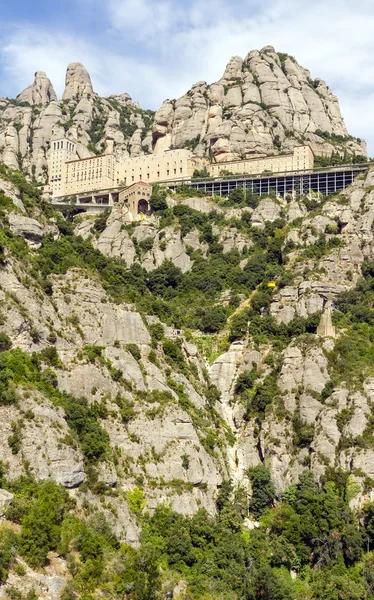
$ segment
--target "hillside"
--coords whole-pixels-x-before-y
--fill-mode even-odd
[[[124,207],[95,217],[58,213],[41,200],[38,190],[19,173],[1,165],[1,287],[0,379],[1,481],[0,598],[57,599],[242,598],[297,599],[374,598],[372,571],[374,463],[373,411],[374,391],[373,352],[374,295],[373,230],[374,212],[374,170],[370,170],[340,195],[321,198],[278,199],[234,192],[226,199],[201,197],[182,187],[178,196],[154,188],[152,217],[134,224]],[[336,337],[316,334],[317,325],[331,305]]]
[[[65,88],[62,99],[58,100],[52,84],[45,73],[37,71],[33,84],[20,93],[16,99],[0,98],[0,158],[6,165],[21,170],[39,184],[48,182],[48,160],[52,130],[59,136],[67,135],[78,141],[77,152],[81,159],[96,154],[114,152],[119,160],[148,153],[160,152],[172,148],[189,148],[198,155],[220,162],[260,153],[270,155],[291,152],[295,145],[310,144],[318,159],[324,157],[349,161],[354,157],[366,158],[367,154],[365,142],[348,134],[340,110],[339,101],[321,78],[312,80],[309,71],[298,64],[295,58],[268,46],[259,51],[251,50],[245,58],[233,57],[229,62],[221,79],[213,84],[198,82],[179,99],[166,100],[156,113],[141,108],[127,93],[102,99],[94,90],[90,77],[83,65],[74,62],[67,67]]]

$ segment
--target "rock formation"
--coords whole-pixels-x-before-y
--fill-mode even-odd
[[[58,99],[51,82],[44,72],[39,71],[35,73],[35,78],[33,84],[29,86],[17,96],[16,100],[19,102],[28,102],[32,106],[42,104],[47,104]]]
[[[309,71],[300,66],[293,57],[275,51],[272,46],[267,46],[260,51],[254,50],[248,53],[244,60],[237,56],[231,58],[221,79],[210,85],[203,81],[196,84],[182,97],[175,101],[166,100],[160,109],[156,112],[153,130],[153,141],[156,152],[172,147],[186,147],[192,144],[199,155],[210,153],[218,161],[237,159],[244,155],[289,152],[296,144],[308,142],[314,151],[331,154],[335,146],[326,140],[333,136],[341,136],[346,139],[347,148],[366,155],[366,147],[354,139],[350,139],[340,112],[338,100],[322,79],[312,80]]]
[[[19,95],[16,103],[0,97],[0,160],[14,168],[20,168],[42,184],[48,179],[48,154],[52,133],[70,136],[78,141],[77,152],[81,158],[89,157],[94,152],[113,152],[119,160],[152,152],[161,152],[170,148],[189,148],[197,154],[212,157],[218,162],[261,154],[290,153],[296,145],[308,143],[317,154],[328,156],[333,152],[367,156],[365,142],[348,135],[336,97],[321,79],[312,80],[309,71],[300,66],[293,57],[275,52],[274,48],[267,46],[260,51],[253,50],[243,59],[237,56],[231,58],[221,79],[216,83],[197,82],[187,93],[177,100],[166,100],[155,114],[148,110],[142,110],[129,94],[112,95],[101,99],[93,90],[89,74],[81,63],[73,63],[68,66],[62,101],[58,101],[49,81],[43,73],[37,73],[34,84]],[[31,106],[22,106],[25,101]]]
[[[320,322],[317,328],[317,334],[325,337],[329,337],[336,338],[336,333],[335,328],[332,324],[332,318],[331,301],[327,301],[326,305],[325,305],[323,313],[322,313]]]
[[[83,64],[76,62],[68,65],[66,74],[65,87],[62,98],[64,100],[70,100],[74,98],[79,98],[85,95],[93,93],[92,83],[89,75]]]

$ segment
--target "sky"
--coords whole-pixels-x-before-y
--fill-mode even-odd
[[[144,108],[157,109],[165,98],[178,98],[196,82],[202,80],[212,83],[220,78],[231,56],[238,55],[244,58],[249,51],[271,45],[278,51],[293,55],[300,64],[311,71],[311,78],[322,78],[338,97],[349,133],[367,140],[370,155],[374,157],[374,0],[316,0],[55,0],[23,0],[13,1],[3,0],[0,4],[0,96],[14,97],[32,82],[35,70],[46,71],[59,97],[63,91],[66,67],[71,62],[82,62],[89,71],[95,91],[104,96],[126,92]]]

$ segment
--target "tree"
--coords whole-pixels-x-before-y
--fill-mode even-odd
[[[249,507],[250,511],[258,518],[266,508],[272,505],[275,497],[275,489],[273,483],[272,483],[269,469],[265,465],[261,464],[250,468],[248,471],[252,487],[252,496]]]
[[[56,485],[54,482],[49,481],[41,485],[36,495],[33,499],[26,515],[22,521],[20,543],[21,552],[25,557],[30,566],[34,568],[42,566],[45,562],[49,551],[56,549],[60,540],[61,524],[67,512],[72,505],[67,491],[61,486]]]
[[[159,211],[166,210],[168,207],[166,199],[167,195],[167,189],[162,188],[157,184],[153,185],[152,194],[150,198],[150,205],[152,210],[156,212]]]

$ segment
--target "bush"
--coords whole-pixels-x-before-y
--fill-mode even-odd
[[[221,330],[224,326],[226,322],[227,316],[227,312],[225,308],[220,306],[214,306],[210,307],[206,307],[197,310],[196,314],[197,320],[197,325],[200,330],[207,333],[215,333]]]
[[[148,328],[153,342],[153,340],[157,342],[162,340],[164,336],[164,329],[161,323],[158,322],[150,324]]]
[[[9,350],[12,346],[12,342],[8,335],[6,333],[2,332],[0,332],[0,352],[2,352],[6,350]]]
[[[110,213],[110,209],[107,209],[95,217],[93,228],[93,230],[99,233],[103,232],[105,229],[107,225],[107,221],[109,217]]]
[[[161,188],[158,184],[154,185],[152,190],[152,194],[150,198],[150,205],[152,210],[156,212],[166,210],[168,207],[166,199],[167,195],[166,189]]]
[[[27,511],[22,521],[20,541],[20,548],[28,563],[32,568],[44,566],[49,551],[57,549],[60,540],[61,526],[63,519],[72,505],[67,491],[61,486],[56,485],[54,482],[47,482],[41,484]]]
[[[163,342],[163,349],[165,356],[166,360],[170,363],[181,369],[185,368],[186,365],[184,355],[179,345],[171,340],[167,338]]]
[[[136,361],[140,361],[141,359],[141,353],[139,348],[137,344],[130,343],[132,344],[126,344],[126,350],[134,357]]]

